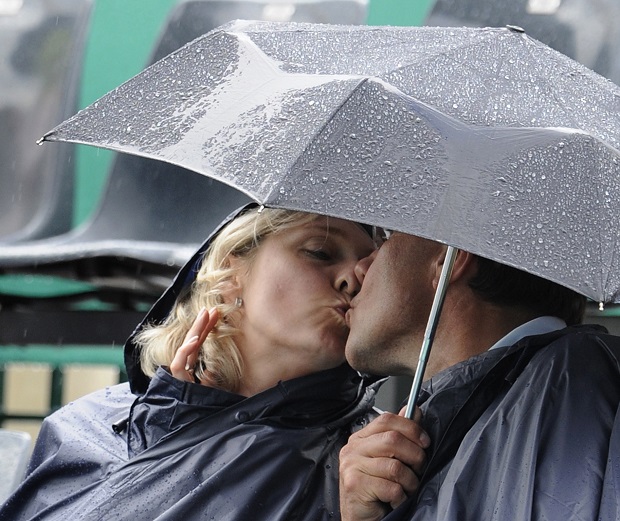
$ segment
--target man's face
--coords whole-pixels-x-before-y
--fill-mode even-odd
[[[353,299],[351,308],[346,315],[351,330],[346,345],[346,358],[355,369],[375,374],[394,375],[414,373],[424,332],[434,296],[433,281],[436,275],[436,261],[443,251],[442,246],[437,243],[401,233],[396,232],[370,257],[359,262],[356,271],[362,281],[361,292]]]

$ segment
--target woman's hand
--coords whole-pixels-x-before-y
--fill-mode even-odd
[[[173,360],[170,365],[170,370],[173,376],[178,379],[190,382],[195,382],[194,373],[194,368],[197,362],[199,350],[208,335],[213,329],[219,318],[219,313],[215,307],[208,312],[204,307],[200,312],[186,335],[183,343],[177,351]]]

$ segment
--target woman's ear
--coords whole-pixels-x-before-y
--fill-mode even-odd
[[[241,297],[243,286],[243,261],[234,255],[229,255],[227,259],[227,266],[233,270],[231,278],[223,282],[221,294],[225,302],[230,303],[234,302],[237,297]]]
[[[469,276],[468,275],[475,269],[475,255],[469,252],[458,249],[456,251],[456,255],[449,281],[450,285]],[[433,285],[435,289],[438,287],[439,282],[446,256],[447,247],[442,247],[441,254],[437,256],[434,266],[434,272]]]

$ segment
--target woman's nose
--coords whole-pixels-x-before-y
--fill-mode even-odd
[[[355,265],[349,264],[340,274],[337,279],[335,286],[337,290],[348,295],[352,299],[360,290],[361,284],[358,280],[354,270]]]

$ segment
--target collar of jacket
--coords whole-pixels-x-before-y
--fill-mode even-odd
[[[578,325],[544,334],[525,337],[512,346],[486,351],[444,370],[425,382],[418,404],[423,410],[423,426],[433,441],[428,453],[427,474],[431,467],[436,459],[443,463],[453,455],[449,446],[458,447],[458,443],[493,400],[504,394],[515,381],[536,353],[560,339],[577,331],[595,333],[608,333],[604,327],[596,325]]]
[[[245,397],[225,391],[176,379],[165,368],[159,368],[145,394],[137,398],[131,409],[128,431],[129,453],[138,454],[172,433],[198,422],[205,437],[248,423],[261,423],[268,422],[292,429],[313,427],[318,425],[338,428],[368,413],[373,405],[376,392],[384,380],[371,376],[361,376],[346,363],[336,368],[279,383],[275,386],[251,397]]]

